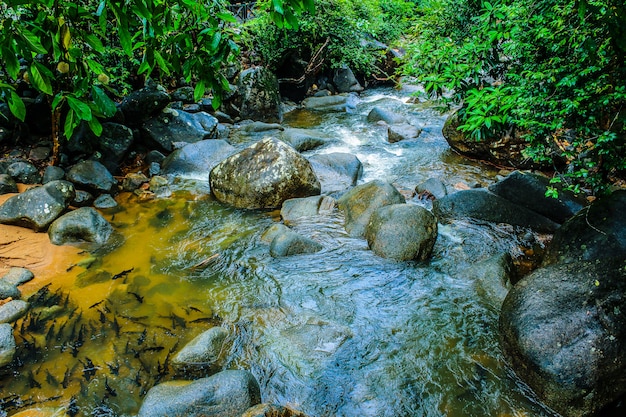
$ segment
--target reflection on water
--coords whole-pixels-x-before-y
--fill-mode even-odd
[[[295,222],[293,229],[323,244],[321,253],[273,259],[260,235],[277,220],[275,212],[249,212],[225,207],[208,196],[205,189],[182,181],[171,198],[138,203],[132,195],[118,196],[122,208],[106,216],[123,237],[123,244],[103,254],[84,254],[84,258],[30,298],[32,309],[14,325],[19,351],[14,364],[0,371],[0,408],[10,413],[32,406],[64,407],[68,415],[122,416],[136,413],[147,390],[157,383],[189,375],[178,375],[171,365],[172,356],[191,339],[212,326],[222,326],[229,330],[232,347],[223,367],[251,369],[261,385],[263,401],[288,404],[312,416],[542,416],[551,415],[531,399],[505,368],[497,342],[498,305],[463,272],[472,264],[498,254],[517,251],[519,230],[464,221],[443,225],[430,263],[397,262],[381,259],[368,250],[366,241],[347,236],[340,212]],[[439,177],[452,189],[458,183],[490,183],[495,173],[477,164],[453,158],[440,132],[444,117],[427,106],[409,105],[386,94],[364,97],[355,114],[308,114],[302,110],[289,115],[285,123],[298,127],[314,127],[337,136],[337,142],[314,152],[353,152],[365,163],[365,180],[385,179],[408,191],[429,177]],[[392,144],[385,141],[378,126],[369,125],[364,118],[373,106],[391,107],[424,131],[418,139]]]

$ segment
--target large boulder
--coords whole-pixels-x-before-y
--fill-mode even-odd
[[[170,381],[155,386],[149,390],[138,413],[138,417],[162,417],[175,416],[198,417],[228,417],[239,416],[252,406],[260,403],[261,397],[258,383],[252,374],[246,371],[234,370],[227,370],[207,378],[203,378],[193,381]]]
[[[81,243],[87,242],[102,245],[108,240],[112,233],[113,229],[109,222],[92,207],[82,207],[68,213],[60,217],[53,222],[48,229],[48,233],[51,243],[58,245]]]
[[[544,176],[527,172],[515,171],[506,177],[489,187],[490,191],[516,204],[538,213],[558,223],[563,223],[583,208],[584,204],[584,200],[579,199],[569,192],[560,190],[558,198],[546,197],[546,192],[547,188],[550,184],[550,180]]]
[[[300,152],[302,152],[320,147],[328,143],[331,139],[329,135],[319,131],[309,129],[291,128],[286,128],[280,135],[280,139],[289,144],[295,149]]]
[[[166,108],[157,115],[146,121],[142,126],[142,138],[146,141],[148,145],[155,145],[165,151],[170,152],[174,149],[176,143],[194,143],[203,140],[217,137],[217,128],[218,122],[216,118],[205,112],[191,113],[180,110],[175,110],[170,108]]]
[[[320,181],[322,194],[328,194],[343,191],[348,188],[356,185],[363,173],[363,166],[361,162],[355,155],[347,153],[331,153],[327,154],[317,154],[310,157],[308,159],[316,175]]]
[[[553,239],[546,252],[544,259],[544,264],[551,264],[559,262],[588,261],[611,258],[620,259],[626,259],[626,191],[622,190],[615,192],[608,197],[599,200],[581,211],[562,225],[555,233]]]
[[[124,115],[125,123],[131,127],[138,127],[143,121],[147,120],[165,108],[171,100],[170,96],[165,91],[162,87],[156,86],[151,83],[144,88],[132,92],[125,97],[120,105],[120,109]]]
[[[61,180],[57,180],[48,183],[42,186],[29,189],[24,192],[10,198],[0,206],[0,223],[5,224],[12,224],[30,228],[39,231],[46,230],[50,224],[64,212],[69,206],[75,195],[75,190],[73,185],[69,182]]]
[[[626,395],[626,297],[626,263],[623,258],[603,261],[579,261],[563,264],[554,264],[537,270],[517,283],[507,296],[503,304],[500,319],[500,334],[503,353],[515,372],[539,397],[548,406],[564,416],[577,417],[596,415],[606,406]]]
[[[16,352],[16,344],[15,339],[13,335],[13,329],[11,325],[7,323],[2,323],[0,326],[0,368],[1,368],[11,363]]]
[[[320,194],[320,184],[311,167],[309,162],[290,146],[279,140],[271,138],[266,138],[231,156],[220,163],[212,169],[209,176],[211,191],[219,201],[232,205],[238,208],[255,209],[279,208],[284,201],[290,198],[303,197]]]
[[[379,256],[400,261],[416,260],[423,261],[430,257],[437,237],[437,221],[434,215],[429,211],[420,206],[402,203],[384,206],[379,208],[373,213],[365,231],[365,237],[370,248]]]
[[[103,129],[100,137],[96,138],[97,148],[102,155],[101,162],[109,171],[115,173],[119,172],[119,168],[134,141],[134,135],[132,130],[128,127],[119,123],[107,122],[102,124]]]
[[[356,78],[352,70],[349,67],[345,66],[344,67],[335,69],[333,77],[333,82],[340,93],[359,92],[363,91],[364,89],[360,84]]]
[[[189,144],[174,151],[162,162],[161,169],[161,175],[169,175],[177,177],[200,179],[207,180],[211,170],[220,162],[235,153],[236,149],[226,141],[219,139],[211,139]]]
[[[85,160],[71,166],[66,175],[68,180],[80,188],[85,188],[88,190],[97,194],[103,193],[108,193],[112,192],[117,184],[117,181],[104,165],[97,161],[91,160]]]
[[[345,229],[352,237],[360,237],[364,236],[366,228],[374,212],[379,208],[387,205],[405,203],[405,199],[393,185],[379,180],[356,186],[344,194],[338,201],[338,208],[344,212],[345,220]]]
[[[268,69],[264,67],[256,67],[244,70],[240,73],[238,83],[238,89],[241,101],[240,110],[240,117],[243,119],[249,119],[266,122],[276,122],[280,123],[282,120],[282,106],[279,91],[279,85],[277,77]]]
[[[530,228],[539,232],[553,233],[557,228],[558,224],[547,218],[522,206],[513,203],[483,189],[475,189],[471,190],[464,190],[448,195],[433,202],[433,211],[440,220],[447,219],[471,218],[498,223],[503,223]]]
[[[42,177],[39,172],[37,168],[31,163],[27,161],[16,161],[7,167],[7,174],[11,176],[16,182],[26,184],[34,184],[41,183]]]

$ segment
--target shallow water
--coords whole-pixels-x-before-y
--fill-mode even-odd
[[[190,376],[177,374],[170,364],[171,357],[189,340],[214,325],[224,326],[232,333],[223,368],[249,369],[260,382],[263,401],[289,405],[313,416],[549,416],[507,369],[500,352],[497,333],[501,283],[478,281],[464,273],[470,264],[504,252],[519,255],[519,235],[524,232],[506,226],[459,221],[441,226],[430,263],[396,262],[378,257],[368,250],[366,240],[348,237],[340,212],[295,222],[293,229],[322,243],[324,249],[320,253],[275,259],[270,256],[268,245],[261,240],[262,233],[280,218],[277,212],[234,210],[211,199],[204,183],[178,181],[173,197],[140,203],[131,195],[119,195],[120,209],[106,214],[120,235],[120,244],[104,253],[84,253],[83,259],[30,299],[34,306],[29,315],[15,324],[19,353],[14,365],[0,371],[0,407],[10,414],[32,406],[63,406],[73,415],[122,416],[136,413],[147,390],[158,382]],[[450,189],[493,182],[496,171],[452,154],[440,132],[445,118],[428,103],[406,104],[408,97],[392,90],[376,90],[363,95],[355,113],[321,115],[298,111],[287,114],[285,125],[320,129],[338,139],[315,153],[351,152],[364,163],[364,182],[376,179],[390,181],[408,197],[411,204],[430,205],[410,195],[416,185],[432,176],[442,179]],[[424,130],[419,138],[393,144],[387,143],[380,127],[369,123],[364,118],[375,105],[391,109]]]

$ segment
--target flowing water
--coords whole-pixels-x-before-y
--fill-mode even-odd
[[[249,369],[259,381],[263,401],[289,405],[311,416],[546,416],[553,415],[534,400],[507,368],[498,346],[498,319],[503,283],[479,280],[465,273],[472,264],[504,252],[519,256],[519,230],[504,226],[464,221],[441,225],[432,258],[428,263],[398,262],[382,259],[369,250],[365,240],[346,235],[341,212],[296,221],[292,229],[323,244],[324,249],[318,253],[273,259],[261,238],[264,231],[280,219],[277,212],[234,210],[211,199],[205,181],[177,181],[173,197],[140,202],[132,195],[119,195],[120,208],[105,214],[119,233],[118,244],[100,253],[86,253],[63,274],[29,298],[33,306],[29,314],[14,325],[19,354],[12,365],[0,371],[0,409],[10,415],[28,407],[62,407],[70,415],[120,416],[136,414],[147,389],[161,381],[190,378],[171,367],[171,358],[187,341],[213,326],[223,326],[231,332],[221,369]],[[407,196],[410,204],[430,204],[410,194],[416,185],[431,177],[441,178],[450,189],[494,182],[495,169],[462,159],[450,151],[440,132],[445,117],[427,103],[409,104],[407,95],[391,90],[375,90],[363,95],[354,113],[317,114],[299,110],[287,114],[284,125],[319,129],[338,139],[315,153],[348,152],[357,155],[365,167],[362,182],[379,179],[391,182]],[[367,122],[365,116],[376,105],[401,114],[424,131],[419,138],[390,144],[382,134],[382,127]]]

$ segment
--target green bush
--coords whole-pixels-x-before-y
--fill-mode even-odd
[[[575,190],[583,188],[590,192],[602,192],[612,183],[624,177],[626,170],[626,117],[624,108],[626,103],[626,7],[622,0],[574,0],[560,1],[502,0],[484,1],[462,0],[425,0],[421,6],[421,16],[407,45],[408,58],[403,65],[403,73],[415,76],[422,81],[429,93],[440,96],[449,91],[448,101],[462,104],[459,116],[462,124],[459,129],[479,141],[496,137],[511,126],[524,133],[527,143],[526,156],[539,160],[551,159],[548,150],[559,149],[567,164],[555,181],[562,181]]]

